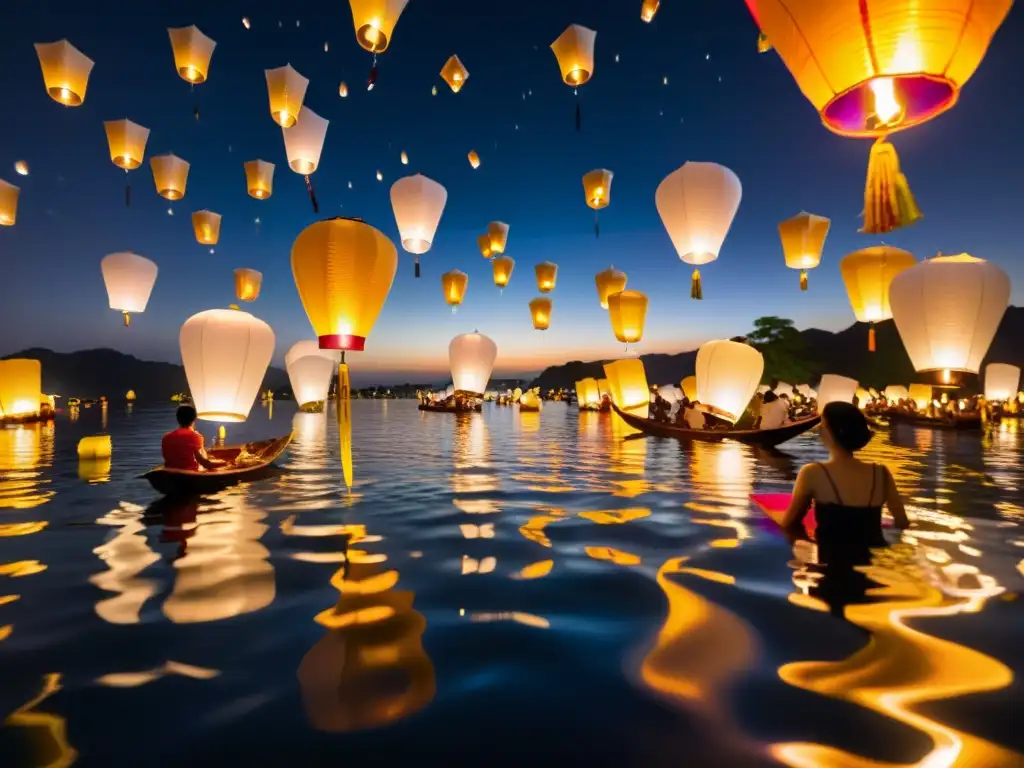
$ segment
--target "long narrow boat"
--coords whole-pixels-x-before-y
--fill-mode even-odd
[[[817,426],[820,421],[820,416],[816,415],[773,429],[692,429],[666,424],[625,412],[613,404],[612,408],[626,423],[647,435],[688,441],[695,440],[714,442],[725,440],[732,440],[762,447],[771,448],[787,441]]]
[[[234,464],[241,457],[242,465],[209,471],[203,470],[199,471],[168,469],[161,465],[140,476],[149,481],[153,488],[164,495],[185,496],[194,496],[212,493],[241,482],[259,479],[269,474],[271,463],[281,455],[291,442],[293,434],[241,445],[213,447],[207,450],[208,456]]]
[[[432,412],[459,413],[482,412],[482,404],[477,404],[469,408],[465,408],[459,409],[452,406],[448,406],[430,403],[420,403],[418,407],[419,411]]]
[[[924,428],[947,431],[978,430],[982,429],[982,422],[980,417],[957,417],[953,420],[940,419],[903,413],[898,411],[890,411],[886,414],[890,425],[901,424]]]

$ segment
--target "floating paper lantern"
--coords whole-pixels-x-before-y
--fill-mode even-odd
[[[580,408],[584,407],[593,408],[599,406],[601,401],[601,395],[597,380],[593,378],[585,378],[576,382],[577,401]]]
[[[275,164],[261,160],[254,160],[244,163],[246,177],[247,191],[250,196],[260,200],[268,199],[272,195]]]
[[[480,165],[480,159],[478,154],[475,150],[471,150],[468,154],[468,159],[470,164],[473,169],[477,169]]]
[[[329,122],[304,106],[299,113],[299,121],[290,128],[282,128],[286,152],[290,169],[303,176],[314,212],[318,212],[319,208],[310,177],[316,171],[319,164]]]
[[[692,401],[697,398],[697,381],[696,376],[688,376],[683,379],[680,385],[683,393],[686,398]],[[767,387],[765,387],[765,391],[767,391]]]
[[[492,256],[490,236],[486,234],[479,236],[477,239],[479,248],[483,257],[489,260]]]
[[[153,156],[150,162],[158,195],[172,201],[181,199],[185,193],[190,164],[186,161],[172,154]]]
[[[642,339],[648,304],[648,296],[638,291],[627,290],[611,294],[608,298],[608,310],[614,334],[617,340],[625,344],[636,343]]]
[[[543,262],[535,266],[535,274],[539,291],[542,293],[550,293],[556,286],[558,266],[550,262]]]
[[[359,220],[338,217],[314,223],[301,232],[293,245],[291,259],[294,278],[302,303],[322,349],[362,351],[390,290],[397,268],[397,250],[388,238],[371,226]]]
[[[792,269],[800,269],[800,289],[806,292],[808,285],[807,270],[817,267],[820,263],[823,249],[831,224],[830,219],[805,212],[801,212],[788,220],[781,222],[778,226],[786,266]]]
[[[400,154],[400,162],[404,165],[408,165],[408,157],[406,152],[402,151]]]
[[[522,411],[539,411],[542,405],[540,399],[534,390],[529,390],[521,395],[519,399],[520,409]]]
[[[454,390],[481,396],[485,392],[497,354],[497,346],[493,340],[486,336],[477,332],[456,336],[449,344],[449,359]]]
[[[357,41],[363,49],[375,54],[384,52],[388,48],[395,25],[409,0],[350,0],[350,4]]]
[[[549,328],[550,324],[553,305],[551,299],[543,298],[535,298],[529,304],[530,311],[534,329],[539,330],[545,330]]]
[[[906,251],[888,246],[876,246],[850,253],[841,260],[840,269],[852,308],[858,321],[871,323],[868,345],[870,351],[875,351],[875,334],[874,323],[892,318],[889,296],[890,286],[894,277],[915,264],[914,256]]]
[[[582,179],[587,206],[595,210],[595,235],[599,236],[599,228],[598,211],[610,204],[610,189],[614,174],[610,171],[605,169],[596,169],[584,175]]]
[[[57,42],[34,44],[38,56],[47,93],[54,100],[66,106],[79,106],[84,102],[89,78],[94,62],[65,39]]]
[[[14,163],[14,167],[15,171],[18,175],[25,176],[29,176],[29,166],[27,162],[23,160],[19,160]]]
[[[568,27],[550,46],[557,60],[564,83],[576,89],[590,80],[594,71],[594,51],[596,36],[596,31],[574,24]],[[580,130],[582,118],[578,101],[576,107],[576,129]]]
[[[188,27],[168,29],[174,56],[175,66],[180,77],[192,84],[201,84],[207,80],[210,63],[216,44],[213,40],[201,32],[196,26],[192,25]]]
[[[977,373],[1005,312],[1010,297],[1010,280],[1004,271],[990,262],[964,254],[954,256],[941,256],[921,262],[899,273],[890,284],[890,301],[894,321],[916,371],[920,372],[940,370]]]
[[[0,361],[0,417],[6,418],[17,417],[27,417],[38,414],[43,397],[41,389],[42,370],[40,361],[34,359],[12,358]]]
[[[933,397],[933,389],[931,385],[919,383],[912,383],[909,388],[908,392],[908,396],[917,406],[918,410],[925,410],[932,401]]]
[[[339,94],[340,98],[347,98],[348,94],[348,87],[346,83],[342,81],[339,86]]]
[[[447,60],[440,73],[440,75],[450,87],[454,93],[458,93],[465,83],[469,76],[469,72],[461,62],[457,55],[453,55]]]
[[[204,245],[216,245],[218,242],[222,216],[209,210],[203,210],[192,213],[192,222],[197,242]]]
[[[142,313],[146,307],[158,274],[158,268],[156,263],[142,256],[129,252],[120,252],[105,256],[101,262],[101,270],[107,292],[110,308],[123,312],[125,326],[130,325],[130,313]]]
[[[878,139],[872,150],[865,195],[863,232],[879,234],[915,222],[920,216],[892,145],[885,141],[887,134],[920,125],[953,107],[961,89],[980,65],[991,39],[1009,11],[1013,0],[992,0],[982,3],[971,0],[924,0],[912,3],[901,0],[874,2],[785,3],[780,0],[747,0],[764,35],[769,39],[808,100],[814,105],[826,127],[839,135]]]
[[[248,302],[255,301],[259,296],[263,274],[257,270],[246,268],[238,268],[234,270],[235,292],[238,300]]]
[[[391,187],[390,196],[393,210],[404,250],[415,255],[415,276],[420,277],[419,255],[429,251],[447,201],[447,192],[444,186],[420,173],[397,180]]]
[[[606,396],[610,397],[610,386],[607,378],[598,378],[597,383],[600,396],[602,399]]]
[[[891,385],[886,387],[883,393],[883,397],[891,403],[896,403],[900,401],[909,399],[909,390],[905,387],[901,385]]]
[[[290,348],[285,357],[285,365],[293,395],[300,408],[307,408],[317,403],[328,399],[331,381],[340,360],[340,352],[333,350],[321,350],[317,341],[311,340],[304,340],[296,343]]]
[[[150,133],[149,129],[143,127],[127,119],[108,121],[104,123],[112,162],[118,167],[127,171],[136,169],[140,166],[144,158],[145,147]]]
[[[1007,401],[1013,399],[1016,395],[1020,381],[1021,371],[1020,367],[1014,365],[999,363],[990,363],[985,367],[984,386],[984,397],[990,401]]]
[[[652,21],[658,10],[660,5],[660,0],[643,0],[641,7],[641,20],[649,24]]]
[[[712,406],[725,418],[734,424],[740,418],[755,393],[764,369],[764,361],[761,353],[750,345],[733,341],[717,340],[706,343],[699,348],[696,359],[697,400],[703,404]]]
[[[503,255],[497,257],[492,260],[492,264],[494,284],[498,287],[502,289],[508,285],[513,271],[515,262],[511,257]]]
[[[489,224],[487,232],[490,242],[490,249],[492,254],[503,254],[505,249],[509,232],[509,225],[502,222],[495,221]]]
[[[1,179],[0,180],[0,226],[14,226],[16,222],[18,203],[20,192],[20,188]]]
[[[247,312],[229,309],[212,309],[193,315],[180,327],[179,342],[183,363],[198,419],[220,422],[244,422],[259,391],[274,350],[275,336],[270,326]]]
[[[443,274],[441,278],[443,291],[446,303],[452,307],[454,312],[456,307],[462,303],[468,284],[468,275],[460,270],[453,270]]]
[[[650,402],[650,391],[643,363],[639,358],[628,358],[603,364],[603,368],[608,385],[608,392],[613,403],[619,408],[624,411],[636,412],[642,409],[642,415],[645,415]]]
[[[89,460],[106,459],[110,458],[112,454],[112,441],[110,435],[95,435],[82,438],[77,445],[77,452],[79,459]]]
[[[627,283],[627,274],[610,267],[608,269],[598,273],[595,277],[595,281],[601,307],[608,310],[608,297],[612,294],[624,291]]]
[[[130,402],[134,402],[137,398],[135,391],[130,389],[127,392],[125,396],[126,401]]]
[[[819,413],[829,402],[837,402],[852,403],[858,391],[858,382],[854,379],[834,374],[824,374],[821,379],[817,391],[817,409]]]
[[[289,128],[295,125],[300,118],[304,100],[309,81],[288,64],[283,67],[265,70],[265,74],[268,90],[271,117],[283,128]]]
[[[739,206],[742,195],[742,186],[736,174],[724,166],[713,163],[689,161],[664,179],[656,190],[656,206],[663,223],[681,260],[697,267],[717,259],[722,246]],[[691,297],[697,299],[703,298],[699,269],[695,269],[692,276]]]

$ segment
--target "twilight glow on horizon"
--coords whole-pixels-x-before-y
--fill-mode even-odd
[[[298,13],[262,0],[245,4],[184,2],[162,12],[118,0],[104,10],[105,24],[77,3],[60,0],[10,9],[0,33],[0,61],[12,109],[0,127],[0,178],[21,187],[16,227],[1,227],[0,356],[39,346],[64,352],[107,346],[146,359],[180,362],[177,333],[185,319],[198,312],[235,303],[233,269],[246,266],[264,273],[260,298],[242,307],[274,327],[278,367],[293,342],[314,337],[290,273],[290,247],[302,228],[330,216],[361,217],[399,245],[399,274],[364,352],[348,356],[356,385],[444,379],[448,374],[448,343],[458,334],[478,330],[498,343],[494,376],[523,375],[566,361],[617,358],[624,353],[597,298],[593,275],[611,265],[629,274],[628,287],[650,296],[647,325],[637,353],[686,351],[707,340],[745,334],[763,314],[790,318],[799,326],[838,330],[855,322],[837,266],[844,254],[884,242],[923,257],[964,252],[999,263],[1016,286],[1010,303],[1024,300],[1018,202],[1024,162],[1018,139],[1024,104],[1007,92],[1024,68],[1024,49],[1013,43],[1024,30],[1024,10],[1012,9],[980,68],[947,115],[891,138],[925,218],[883,238],[858,234],[869,142],[830,134],[774,52],[758,55],[756,26],[742,0],[664,1],[650,25],[640,21],[640,0],[617,3],[521,1],[502,10],[492,3],[463,4],[456,15],[424,0],[410,0],[378,65],[376,87],[365,90],[371,56],[356,44],[347,3]],[[654,207],[660,180],[689,160],[719,162],[739,175],[743,198],[718,260],[701,267],[704,300],[690,300],[690,266],[681,262]],[[330,122],[314,185],[321,213],[312,212],[303,177],[288,168],[281,129],[269,115],[265,70],[290,64],[310,81],[304,105]],[[430,251],[420,257],[422,278],[413,277],[413,256],[402,250],[388,191],[398,178],[420,172],[446,186],[448,200]],[[158,262],[160,271],[147,308],[125,329],[119,312],[109,309],[99,264],[104,255],[128,249]],[[83,106],[65,109],[46,95],[32,43],[67,39],[96,62]],[[832,219],[820,267],[810,271],[807,293],[785,264],[776,225],[804,210]],[[563,82],[549,44],[572,22],[597,30],[593,78],[574,94]],[[176,71],[166,28],[195,24],[217,43],[206,81],[192,88]],[[125,172],[111,164],[102,123],[126,117],[150,130],[143,166],[129,173],[131,208],[124,206]],[[516,261],[510,284],[500,292],[475,240],[494,219],[510,224],[506,254]],[[191,163],[184,199],[171,202],[157,195],[149,159],[169,152]],[[533,267],[544,260],[559,265],[550,330],[533,331],[527,303],[538,294]],[[599,167],[614,171],[610,205],[600,210],[600,237],[584,198],[582,175]],[[276,164],[271,198],[259,201],[247,195],[244,163],[257,158]],[[195,241],[190,214],[206,208],[223,216],[215,252]],[[464,302],[453,314],[441,291],[441,274],[455,268],[470,275]],[[453,54],[471,74],[455,94],[438,73]],[[473,149],[481,160],[475,170],[466,156]],[[28,163],[29,176],[14,172],[19,161]]]

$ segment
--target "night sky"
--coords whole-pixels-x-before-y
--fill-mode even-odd
[[[500,348],[495,374],[520,374],[569,360],[622,356],[594,287],[594,274],[612,263],[651,298],[642,352],[683,351],[708,339],[745,333],[758,315],[791,317],[799,327],[843,328],[854,321],[836,265],[843,254],[883,241],[857,233],[870,142],[837,137],[825,129],[774,52],[756,53],[757,30],[742,0],[664,0],[653,24],[640,21],[640,0],[476,2],[410,0],[379,63],[377,87],[365,91],[371,56],[356,44],[348,3],[186,2],[103,4],[103,14],[80,2],[21,2],[4,11],[0,34],[0,65],[8,107],[0,128],[0,177],[22,188],[16,227],[0,229],[0,355],[37,345],[63,351],[109,346],[146,359],[178,361],[178,328],[192,313],[234,302],[232,269],[245,266],[264,272],[263,295],[246,309],[273,325],[278,365],[293,342],[313,336],[290,273],[290,246],[301,228],[326,215],[359,216],[398,242],[388,191],[397,178],[419,171],[445,185],[450,195],[432,250],[422,258],[423,278],[413,278],[413,257],[401,250],[398,276],[364,353],[350,357],[357,384],[444,377],[449,339],[474,328],[493,337]],[[1013,304],[1024,298],[1024,264],[1020,258],[1024,45],[1024,10],[1013,9],[955,110],[893,139],[925,220],[883,240],[923,257],[965,251],[1000,264],[1014,281]],[[718,261],[702,269],[705,300],[689,300],[690,266],[679,261],[654,207],[657,183],[687,160],[717,161],[735,170],[743,184],[743,201]],[[321,215],[312,212],[302,178],[287,167],[281,130],[270,118],[264,70],[289,63],[311,80],[304,104],[331,121],[319,169],[313,177]],[[160,274],[146,311],[125,330],[119,313],[109,309],[99,264],[104,254],[131,249],[158,262]],[[96,61],[83,107],[66,109],[47,97],[33,45],[65,38]],[[797,272],[785,268],[775,225],[803,209],[833,219],[822,266],[810,274],[810,292],[800,293]],[[550,44],[571,22],[597,29],[595,73],[581,90],[582,132],[575,132],[573,90],[562,83]],[[191,87],[176,74],[166,28],[194,24],[217,42],[207,82],[196,87],[202,119],[194,121]],[[111,164],[102,121],[126,117],[151,129],[144,165],[131,173],[132,207],[123,205],[124,172]],[[511,224],[507,253],[517,261],[510,285],[501,296],[475,241],[492,219]],[[537,294],[532,266],[547,259],[560,265],[551,330],[533,331],[526,304]],[[172,204],[157,196],[148,159],[169,151],[192,163],[185,198]],[[581,175],[602,166],[615,172],[610,206],[602,211],[600,239],[583,196]],[[276,164],[273,198],[259,202],[246,194],[243,162],[259,158]],[[213,255],[193,237],[190,214],[205,207],[224,215],[220,242]],[[465,303],[454,316],[441,297],[440,274],[456,267],[471,276]],[[471,72],[464,89],[454,95],[436,73],[454,52]],[[474,172],[465,156],[476,148],[483,165]],[[30,163],[28,178],[13,173],[17,159]],[[342,79],[350,86],[347,100],[337,94]]]

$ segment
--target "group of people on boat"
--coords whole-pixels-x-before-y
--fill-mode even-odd
[[[758,429],[775,429],[814,414],[816,410],[816,402],[812,399],[802,399],[796,404],[786,392],[778,394],[770,389],[754,395],[743,418],[736,422],[746,424],[743,428]],[[651,401],[648,418],[658,422],[692,430],[709,429],[728,429],[735,428],[728,421],[718,416],[714,409],[696,400],[690,400],[684,394],[673,411],[673,405],[654,387],[651,392]]]
[[[944,402],[931,399],[923,409],[915,399],[907,398],[892,402],[888,401],[884,396],[870,399],[865,405],[864,410],[869,416],[884,417],[901,416],[927,419],[949,423],[960,421],[977,421],[981,423],[996,423],[1006,416],[1016,416],[1015,400],[1010,404],[992,402],[979,394],[963,398],[950,397]]]

